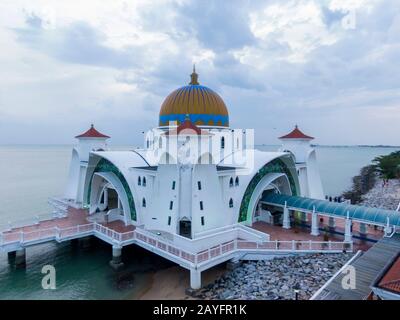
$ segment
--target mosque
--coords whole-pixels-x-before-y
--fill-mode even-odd
[[[325,200],[317,164],[316,151],[311,144],[313,137],[303,133],[297,125],[291,132],[280,137],[281,145],[276,152],[261,151],[254,147],[254,131],[250,129],[234,129],[229,126],[229,111],[222,98],[208,87],[200,85],[197,72],[193,69],[189,84],[175,90],[167,96],[161,106],[158,125],[144,134],[143,147],[124,151],[110,151],[107,142],[110,137],[96,130],[93,125],[85,132],[76,136],[78,143],[73,149],[65,195],[48,199],[54,210],[48,217],[34,217],[34,221],[14,223],[0,230],[0,249],[13,257],[16,265],[25,265],[26,249],[31,246],[50,241],[84,241],[94,236],[112,245],[111,266],[116,269],[122,267],[122,247],[135,244],[173,262],[190,271],[190,287],[198,290],[201,286],[201,272],[224,262],[235,264],[242,260],[268,259],[276,255],[316,253],[339,253],[353,249],[353,238],[362,243],[366,241],[378,242],[371,250],[391,245],[390,255],[380,261],[376,268],[363,283],[371,282],[387,261],[394,258],[400,248],[398,241],[400,226],[400,215],[398,211],[354,205],[348,202],[333,202]],[[337,286],[322,288],[316,298],[329,296],[338,297]],[[366,254],[351,262],[369,266],[378,262],[375,258],[368,260],[370,255]],[[353,292],[353,297],[362,298],[371,294],[371,289],[365,285],[363,292]],[[377,279],[375,296],[387,296]]]
[[[254,134],[251,130],[231,129],[229,125],[229,111],[222,98],[213,90],[198,83],[198,75],[194,68],[189,84],[175,90],[166,97],[160,109],[158,126],[145,134],[144,147],[129,151],[108,151],[106,142],[109,137],[97,131],[93,126],[86,132],[76,137],[80,143],[73,149],[67,189],[65,197],[89,209],[89,213],[106,215],[107,221],[121,220],[125,225],[141,226],[145,229],[165,234],[182,236],[193,239],[227,226],[239,223],[250,225],[255,221],[282,223],[282,212],[274,213],[260,201],[265,193],[280,193],[322,199],[324,195],[317,166],[315,151],[309,143],[314,138],[306,135],[296,126],[292,132],[279,138],[283,144],[278,152],[266,152],[254,149]]]

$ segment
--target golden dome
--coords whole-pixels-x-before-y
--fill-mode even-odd
[[[198,83],[198,76],[194,69],[191,75],[191,82],[187,85],[176,90],[169,94],[162,104],[159,116],[159,126],[168,126],[170,122],[176,121],[179,124],[183,123],[188,116],[190,121],[197,125],[204,126],[218,126],[229,127],[229,117],[227,108],[221,97],[215,92],[207,87],[203,86]]]

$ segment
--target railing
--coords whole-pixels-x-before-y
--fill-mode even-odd
[[[36,230],[24,231],[4,232],[0,234],[0,245],[4,245],[18,243],[25,245],[31,242],[36,242],[51,238],[58,240],[62,240],[68,238],[73,237],[77,235],[90,234],[97,232],[111,239],[120,242],[122,242],[133,238],[133,232],[120,233],[96,223],[90,223],[88,224],[80,225],[62,228],[54,227]]]
[[[238,251],[253,251],[256,253],[264,253],[277,251],[278,252],[330,252],[349,251],[353,251],[353,242],[333,242],[329,241],[325,242],[307,241],[267,241],[259,242],[239,240],[234,240],[217,246],[216,246],[205,251],[201,252],[196,255],[196,262],[199,263],[207,261],[227,253]]]
[[[58,241],[73,238],[79,235],[95,235],[105,237],[113,244],[122,245],[129,241],[135,240],[148,246],[155,248],[158,253],[163,252],[171,257],[183,260],[185,262],[192,264],[204,263],[213,259],[219,258],[225,255],[241,252],[267,253],[272,252],[330,252],[353,251],[353,242],[311,241],[257,241],[241,240],[235,239],[209,248],[200,252],[196,253],[181,249],[169,241],[156,236],[147,231],[139,229],[132,231],[121,233],[97,223],[86,224],[63,228],[55,227],[44,229],[28,231],[4,232],[0,234],[0,245],[28,245],[34,243],[38,243],[44,240],[50,240],[54,239]]]
[[[28,226],[38,224],[41,222],[50,220],[54,218],[53,214],[47,213],[46,214],[42,214],[27,218],[10,221],[6,223],[0,225],[0,232],[2,232],[10,230],[15,228],[19,228]]]

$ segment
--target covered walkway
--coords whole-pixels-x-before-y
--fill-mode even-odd
[[[262,197],[261,201],[268,204],[284,207],[285,205],[290,209],[305,212],[316,212],[320,215],[342,218],[348,218],[352,220],[374,225],[383,226],[389,225],[399,227],[400,225],[400,212],[384,209],[353,205],[346,203],[331,202],[323,200],[274,193],[267,193]]]
[[[354,235],[356,238],[367,239],[374,241],[379,234],[385,235],[390,237],[398,231],[400,226],[400,212],[384,209],[353,205],[347,203],[329,202],[329,201],[275,193],[273,192],[266,192],[259,201],[269,206],[283,208],[283,218],[282,227],[285,229],[290,229],[295,216],[295,211],[301,214],[301,220],[300,225],[311,227],[311,236],[319,236],[321,230],[327,229],[332,233],[340,233],[344,235],[345,241],[350,242],[353,238],[353,233],[357,228],[358,234]],[[311,217],[311,226],[307,223]],[[328,217],[327,221],[323,218]]]

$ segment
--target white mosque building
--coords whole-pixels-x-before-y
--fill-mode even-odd
[[[211,89],[199,84],[197,72],[193,71],[189,85],[179,88],[167,96],[161,107],[158,126],[146,134],[143,148],[127,151],[108,151],[106,140],[110,137],[100,133],[93,126],[86,132],[77,136],[78,144],[73,150],[67,189],[65,197],[89,209],[89,214],[104,213],[108,221],[121,220],[124,224],[138,226],[164,234],[179,235],[193,239],[228,225],[239,223],[250,225],[255,221],[271,222],[272,214],[259,204],[264,191],[322,199],[324,195],[316,162],[315,150],[309,144],[313,138],[302,133],[297,126],[292,132],[280,138],[282,145],[278,152],[265,152],[254,149],[251,130],[235,130],[230,128],[228,110],[222,98]]]
[[[190,84],[177,89],[168,95],[161,106],[158,126],[144,134],[144,147],[125,151],[109,151],[107,141],[110,137],[99,132],[93,126],[83,134],[76,136],[78,143],[73,149],[68,182],[65,194],[62,198],[69,206],[87,210],[87,220],[97,225],[91,227],[100,238],[113,244],[113,259],[111,263],[114,267],[121,265],[121,250],[124,245],[135,243],[181,265],[190,271],[190,286],[195,289],[201,287],[201,272],[227,260],[244,259],[244,254],[250,254],[244,242],[248,241],[259,247],[259,243],[279,249],[276,240],[272,241],[268,233],[255,229],[255,224],[279,225],[288,230],[296,211],[293,207],[287,207],[285,202],[277,205],[264,200],[271,196],[284,195],[318,200],[324,197],[314,149],[310,143],[313,138],[301,132],[297,126],[290,133],[279,138],[282,144],[277,152],[259,151],[254,146],[254,130],[230,129],[228,110],[222,98],[214,91],[198,83],[198,75],[193,69]],[[131,240],[121,241],[123,235],[118,235],[119,243],[108,237],[107,230],[99,225],[110,227],[110,223],[135,230],[130,234]],[[311,235],[319,235],[316,212],[312,216]],[[299,221],[307,222],[309,209],[297,214]],[[290,250],[295,250],[294,243],[289,240]]]
[[[166,97],[161,107],[158,126],[144,134],[144,148],[121,151],[110,151],[106,142],[110,137],[99,132],[93,127],[77,136],[78,144],[73,148],[67,187],[64,195],[48,199],[55,209],[50,216],[37,217],[25,224],[10,224],[0,234],[0,249],[14,255],[16,265],[25,265],[26,247],[49,241],[62,242],[94,236],[112,245],[111,266],[117,269],[122,266],[121,254],[124,246],[135,244],[178,264],[190,272],[190,285],[193,290],[201,287],[201,272],[229,260],[234,264],[239,260],[269,259],[272,255],[320,252],[336,253],[353,249],[353,236],[364,240],[369,233],[392,238],[400,229],[400,215],[397,211],[359,206],[344,202],[325,201],[318,169],[315,149],[311,145],[312,137],[302,133],[297,126],[288,134],[279,137],[281,145],[277,152],[260,151],[254,147],[254,130],[230,129],[228,110],[222,98],[212,90],[199,84],[197,73],[193,70],[190,83],[174,91]],[[321,236],[320,231],[342,234],[344,241],[332,241]],[[300,239],[290,229],[293,223],[311,231],[303,233]]]

